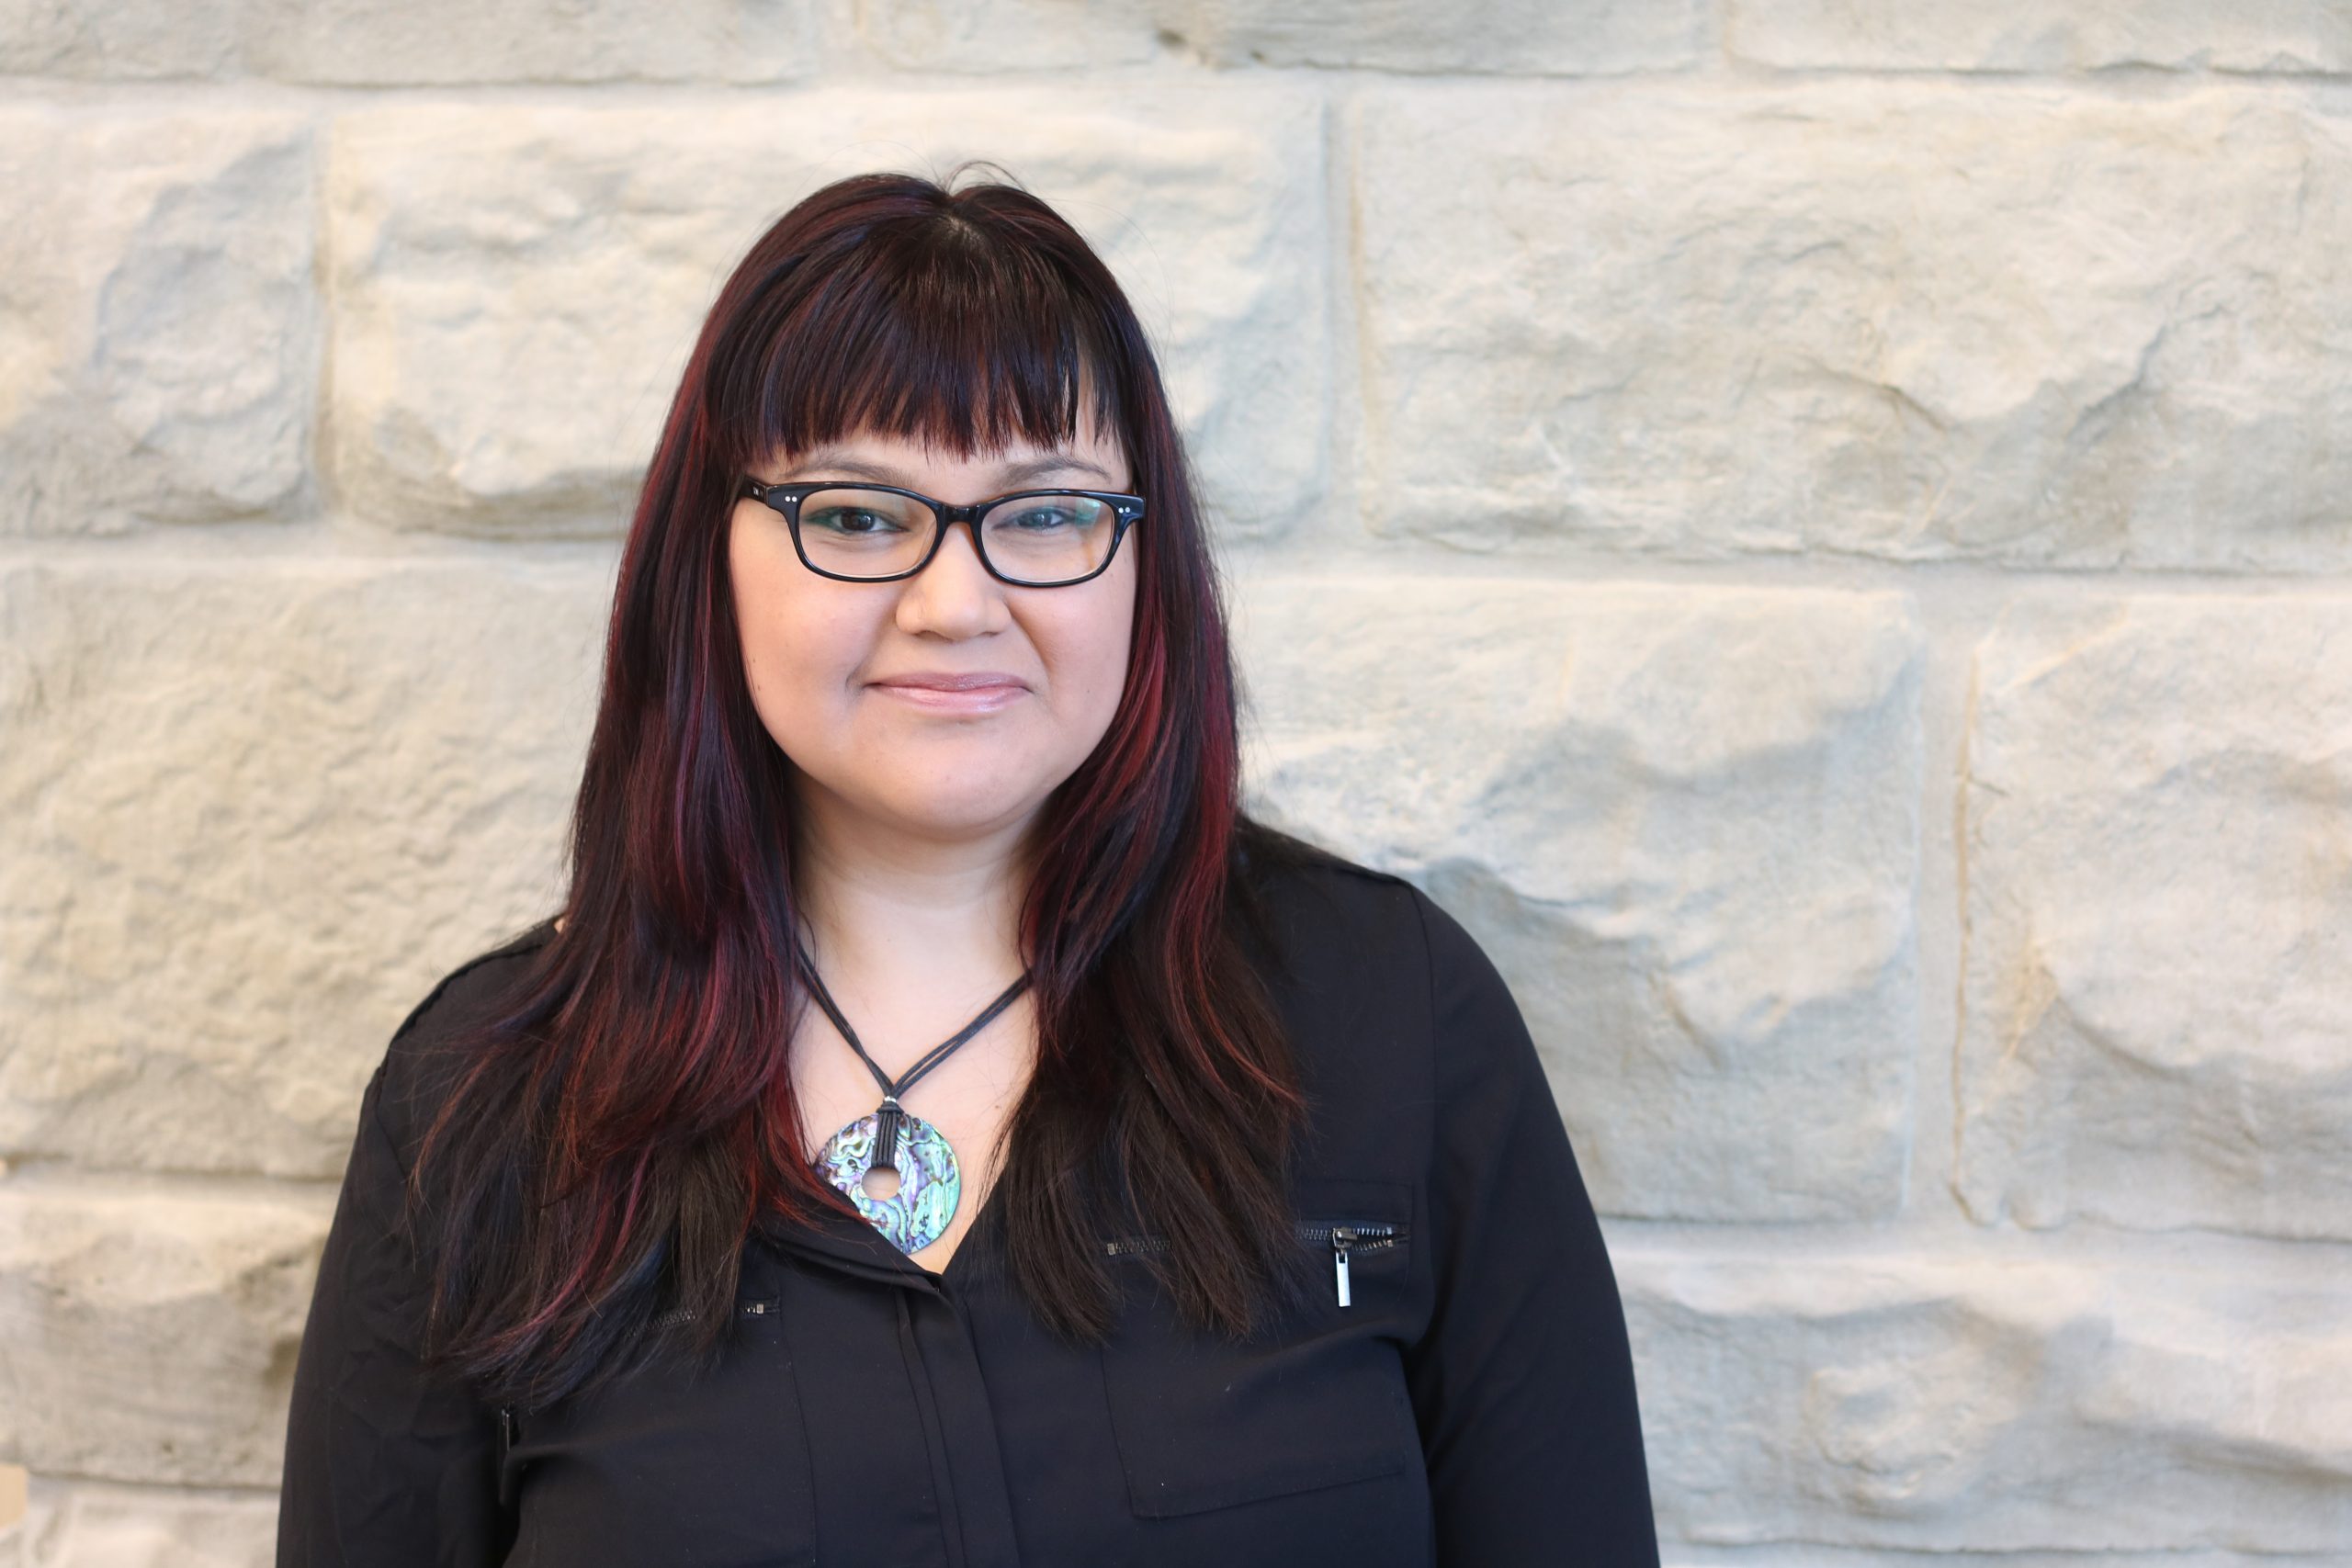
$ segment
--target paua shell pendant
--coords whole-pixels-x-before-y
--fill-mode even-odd
[[[956,1212],[960,1195],[960,1168],[951,1145],[933,1126],[912,1113],[900,1111],[896,1158],[891,1162],[900,1179],[897,1189],[888,1198],[876,1199],[864,1190],[864,1179],[875,1163],[878,1110],[844,1126],[827,1142],[815,1163],[822,1177],[849,1199],[863,1216],[905,1254],[920,1250],[942,1235]]]

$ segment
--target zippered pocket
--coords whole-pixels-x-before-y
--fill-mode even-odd
[[[1121,1323],[1100,1352],[1107,1406],[1134,1515],[1168,1519],[1252,1504],[1286,1510],[1278,1529],[1331,1543],[1344,1561],[1362,1557],[1368,1520],[1408,1517],[1419,1486],[1420,1444],[1398,1347],[1414,1310],[1410,1184],[1317,1176],[1301,1179],[1294,1189],[1294,1233],[1301,1247],[1330,1259],[1326,1295],[1279,1314],[1267,1330],[1238,1342],[1182,1324],[1166,1292],[1130,1280]],[[1169,1248],[1167,1235],[1114,1235],[1101,1243],[1107,1258],[1134,1259]]]
[[[1334,1292],[1339,1307],[1352,1305],[1351,1263],[1359,1254],[1375,1254],[1400,1247],[1409,1233],[1402,1223],[1369,1219],[1295,1222],[1294,1231],[1305,1244],[1329,1248],[1334,1265]],[[1165,1235],[1148,1235],[1112,1238],[1104,1243],[1107,1256],[1115,1257],[1135,1253],[1164,1251],[1168,1244]]]
[[[697,1314],[695,1308],[688,1306],[676,1308],[659,1315],[651,1321],[650,1329],[659,1330],[679,1325],[694,1321]],[[763,1316],[775,1310],[776,1299],[771,1297],[739,1300],[735,1313],[738,1318]]]

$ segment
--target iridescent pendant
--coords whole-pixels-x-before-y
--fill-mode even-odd
[[[861,1214],[905,1254],[919,1251],[943,1235],[956,1210],[960,1195],[960,1168],[951,1145],[933,1125],[900,1109],[895,1157],[888,1163],[899,1172],[899,1185],[888,1197],[877,1199],[865,1191],[864,1179],[876,1163],[878,1110],[844,1126],[829,1140],[814,1163],[824,1179],[848,1197]]]

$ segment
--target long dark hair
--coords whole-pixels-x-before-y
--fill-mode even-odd
[[[690,1306],[695,1349],[710,1354],[730,1314],[743,1242],[759,1226],[851,1206],[806,1162],[786,1056],[804,997],[795,968],[789,763],[763,728],[747,691],[729,588],[728,533],[739,481],[762,456],[875,431],[964,455],[1070,437],[1087,386],[1098,428],[1119,432],[1147,513],[1126,540],[1139,553],[1136,619],[1123,698],[1099,747],[1042,808],[1020,928],[1039,1036],[1035,1070],[1010,1122],[997,1193],[1013,1279],[1048,1329],[1068,1341],[1100,1341],[1117,1310],[1099,1237],[1113,1220],[1168,1235],[1174,1246],[1144,1256],[1190,1324],[1246,1336],[1301,1278],[1282,1171],[1305,1115],[1298,1073],[1251,953],[1268,947],[1239,863],[1294,857],[1306,848],[1241,813],[1236,690],[1218,587],[1183,451],[1146,335],[1115,280],[1080,235],[1046,203],[1010,182],[952,188],[962,165],[944,184],[901,174],[853,176],[817,190],[775,222],[729,277],[699,333],[646,476],[619,568],[596,719],[573,814],[565,918],[481,1015],[431,1044],[447,1083],[414,1163],[404,1221],[432,1211],[427,1359],[507,1403],[533,1405],[592,1385],[636,1359],[657,1318]]]

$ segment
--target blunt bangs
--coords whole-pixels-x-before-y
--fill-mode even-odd
[[[1102,1260],[1097,1239],[1110,1224],[1170,1235],[1170,1250],[1146,1256],[1189,1325],[1246,1337],[1281,1301],[1275,1263],[1301,1258],[1283,1179],[1308,1103],[1261,965],[1273,917],[1258,898],[1278,840],[1243,812],[1238,687],[1216,567],[1152,345],[1110,269],[1059,213],[1020,186],[874,173],[827,184],[776,218],[724,281],[686,359],[639,490],[615,584],[595,718],[572,811],[564,919],[511,990],[428,1047],[451,1084],[412,1162],[401,1215],[433,1264],[422,1352],[432,1369],[528,1410],[601,1384],[669,1343],[645,1327],[685,1304],[715,1365],[752,1235],[844,1210],[804,1148],[791,1029],[808,998],[794,958],[808,918],[795,866],[804,798],[751,695],[739,634],[729,548],[742,480],[764,460],[869,434],[967,459],[1019,446],[1060,446],[1091,423],[1122,448],[1149,521],[1136,535],[1134,633],[1118,706],[1098,745],[1041,804],[1030,837],[1017,939],[1034,975],[1037,1061],[998,1177],[1009,1276],[1057,1340],[1103,1345],[1127,1287]]]
[[[1133,377],[1110,322],[1115,308],[1097,292],[1109,275],[1072,259],[1004,199],[1023,194],[985,186],[951,198],[946,209],[887,217],[832,239],[779,272],[752,314],[766,331],[752,333],[741,375],[715,377],[717,424],[738,466],[866,434],[899,438],[959,457],[1001,450],[1017,441],[1051,448],[1076,437],[1083,398],[1095,428],[1119,440],[1137,487],[1144,481],[1122,394]]]

